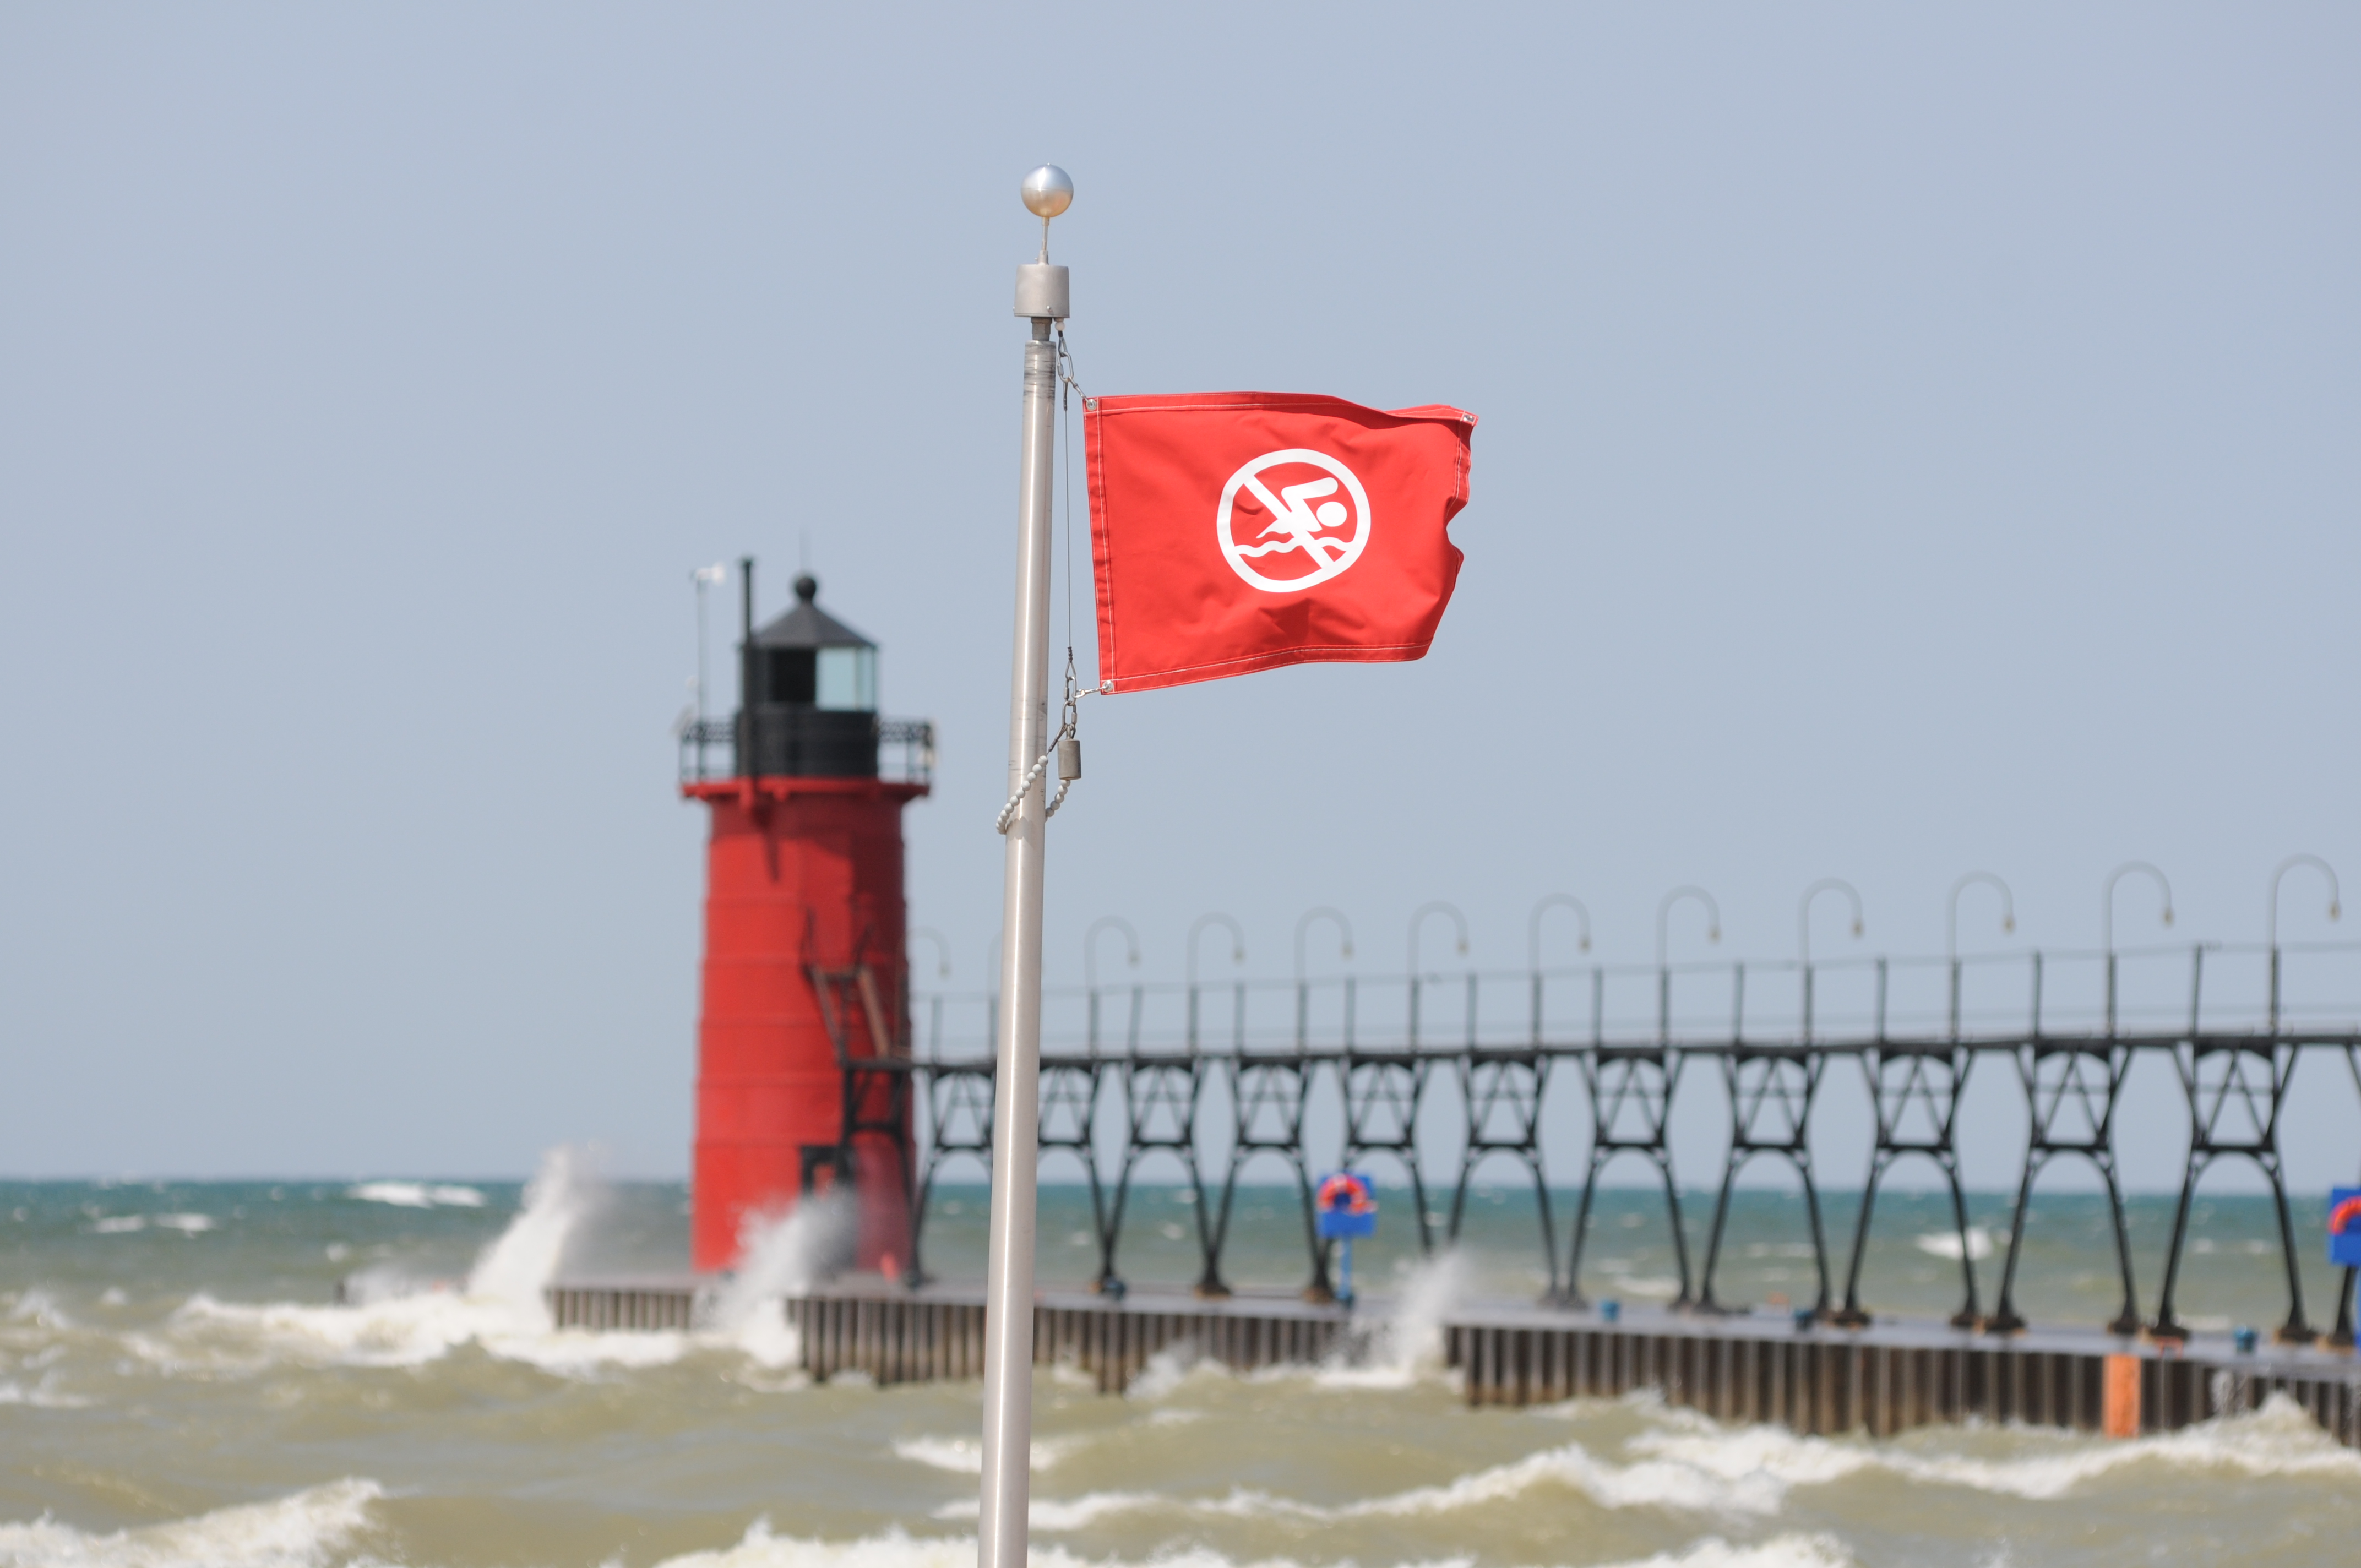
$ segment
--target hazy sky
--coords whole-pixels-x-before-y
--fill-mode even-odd
[[[2104,873],[2136,856],[2170,873],[2182,939],[2258,940],[2269,867],[2305,850],[2361,878],[2353,641],[2361,469],[2361,15],[2349,6],[1466,7],[104,6],[12,4],[0,23],[0,1168],[13,1173],[523,1172],[546,1144],[597,1139],[625,1172],[680,1173],[688,1149],[703,811],[676,798],[668,731],[695,662],[690,569],[752,551],[775,613],[805,538],[829,609],[882,642],[885,707],[940,726],[939,789],[907,813],[913,921],[948,934],[959,987],[979,984],[997,918],[1020,348],[1010,282],[1038,240],[1016,182],[1046,158],[1078,182],[1055,252],[1073,268],[1075,362],[1089,390],[1291,389],[1479,413],[1459,593],[1423,663],[1298,669],[1096,703],[1086,715],[1090,773],[1054,828],[1049,906],[1052,982],[1079,978],[1083,929],[1111,913],[1138,927],[1150,976],[1177,978],[1192,918],[1235,915],[1257,973],[1285,975],[1297,916],[1320,903],[1351,914],[1367,970],[1396,970],[1411,910],[1441,897],[1466,910],[1477,964],[1517,966],[1541,894],[1585,898],[1605,959],[1647,960],[1664,890],[1696,881],[1719,897],[1729,953],[1789,957],[1800,890],[1827,874],[1861,889],[1871,948],[1939,952],[1951,879],[1981,866],[2013,883],[2020,946],[2091,947]],[[2305,1180],[2350,1174],[2351,1086],[2317,1062]],[[2290,883],[2284,934],[2329,938],[2317,883]],[[2154,896],[2126,885],[2122,936],[2156,939]],[[2141,1136],[2137,1174],[2169,1179],[2170,1138]],[[1829,905],[1817,940],[1851,950]]]

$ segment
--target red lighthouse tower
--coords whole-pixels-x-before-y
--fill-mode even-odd
[[[818,608],[815,578],[797,577],[796,607],[757,630],[753,624],[753,560],[741,561],[741,709],[730,720],[701,721],[683,738],[683,793],[710,809],[692,1204],[692,1266],[702,1272],[733,1267],[752,1223],[783,1216],[807,1194],[850,1186],[858,1194],[855,1266],[899,1276],[908,1266],[911,1168],[902,806],[929,792],[931,725],[879,718],[875,645]],[[726,745],[729,773],[708,767],[708,757]]]

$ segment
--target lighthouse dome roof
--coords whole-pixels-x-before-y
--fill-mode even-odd
[[[818,607],[816,600],[818,586],[817,579],[807,573],[796,577],[794,586],[797,602],[794,607],[756,631],[752,640],[755,646],[762,649],[874,648],[874,643]]]

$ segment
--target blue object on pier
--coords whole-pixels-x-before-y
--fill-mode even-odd
[[[1368,1179],[1357,1173],[1337,1172],[1323,1177],[1317,1187],[1314,1205],[1318,1235],[1323,1239],[1367,1238],[1374,1235],[1378,1208]]]
[[[2329,1260],[2333,1265],[2347,1267],[2361,1267],[2361,1187],[2333,1188],[2330,1195],[2329,1234]]]
[[[1600,1301],[1598,1306],[1598,1315],[1605,1323],[1615,1323],[1620,1321],[1620,1304],[1618,1299],[1609,1299]]]
[[[1374,1236],[1378,1209],[1370,1181],[1359,1173],[1341,1171],[1323,1176],[1315,1190],[1314,1211],[1317,1235],[1339,1242],[1339,1276],[1335,1293],[1337,1300],[1348,1310],[1355,1304],[1356,1296],[1352,1281],[1352,1254],[1354,1239]]]
[[[2232,1330],[2232,1338],[2235,1354],[2242,1355],[2250,1355],[2256,1353],[2258,1342],[2258,1332],[2253,1326],[2238,1325]]]

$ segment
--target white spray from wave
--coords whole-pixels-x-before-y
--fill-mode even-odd
[[[1471,1272],[1464,1257],[1454,1250],[1406,1266],[1399,1277],[1400,1288],[1383,1315],[1355,1319],[1338,1337],[1327,1360],[1316,1366],[1276,1365],[1251,1375],[1258,1382],[1307,1378],[1320,1387],[1342,1390],[1402,1389],[1444,1370],[1444,1321],[1467,1296]],[[1158,1353],[1128,1384],[1126,1397],[1150,1403],[1165,1399],[1191,1376],[1227,1376],[1218,1363],[1199,1358],[1185,1347]]]
[[[1444,1359],[1444,1324],[1449,1315],[1467,1296],[1471,1274],[1463,1254],[1448,1249],[1410,1267],[1401,1277],[1401,1288],[1386,1317],[1370,1323],[1356,1325],[1338,1356],[1317,1372],[1315,1379],[1324,1387],[1363,1388],[1403,1387],[1442,1370]]]
[[[857,1218],[852,1204],[840,1194],[829,1193],[807,1198],[785,1216],[749,1216],[743,1232],[741,1267],[712,1305],[710,1329],[764,1366],[775,1369],[800,1360],[800,1342],[785,1317],[784,1300],[809,1289],[833,1271],[851,1245]]]
[[[548,1315],[542,1291],[557,1275],[569,1242],[599,1203],[604,1191],[583,1151],[562,1146],[547,1151],[535,1176],[524,1190],[522,1209],[504,1232],[480,1255],[467,1282],[469,1298],[502,1303],[523,1320],[547,1327]]]
[[[457,1289],[383,1275],[356,1280],[355,1305],[323,1307],[284,1302],[247,1305],[195,1295],[175,1313],[161,1336],[132,1335],[126,1343],[137,1353],[166,1368],[252,1373],[281,1361],[382,1366],[419,1365],[438,1359],[465,1345],[560,1373],[583,1372],[605,1365],[654,1365],[679,1358],[686,1337],[676,1333],[600,1333],[555,1329],[542,1291],[556,1275],[569,1245],[598,1210],[604,1190],[584,1152],[562,1147],[546,1153],[516,1218],[478,1256],[465,1284]]]

